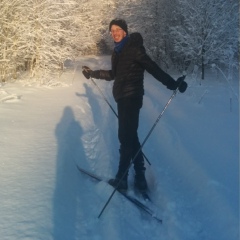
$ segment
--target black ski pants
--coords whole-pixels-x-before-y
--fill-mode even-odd
[[[119,167],[117,177],[121,177],[121,176],[126,170],[128,168],[131,161],[139,150],[140,146],[138,135],[139,118],[140,110],[142,106],[143,102],[143,96],[138,96],[136,97],[126,97],[121,99],[117,102],[118,112],[118,136],[120,144],[120,156]],[[136,174],[139,172],[143,172],[145,169],[144,165],[144,161],[142,151],[140,151],[138,155],[134,160],[134,167]]]

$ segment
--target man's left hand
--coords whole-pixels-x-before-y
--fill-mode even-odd
[[[188,86],[186,82],[184,81],[185,77],[186,76],[181,76],[183,77],[179,77],[176,82],[176,90],[178,88],[181,93],[185,92]]]

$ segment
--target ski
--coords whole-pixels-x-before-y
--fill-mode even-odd
[[[157,217],[156,216],[154,212],[147,206],[141,202],[137,199],[129,195],[128,194],[117,190],[119,193],[132,203],[141,210],[148,214],[149,215],[160,223],[162,223],[162,220]],[[94,179],[99,182],[103,181],[107,183],[111,186],[107,181],[93,173],[89,172],[82,168],[77,165],[78,170],[82,173],[83,173],[88,176]],[[143,198],[149,200],[150,202],[150,199],[146,192],[142,194]],[[144,197],[143,195],[144,194]]]

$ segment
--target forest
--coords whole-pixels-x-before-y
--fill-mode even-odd
[[[110,55],[114,44],[109,34],[109,22],[114,18],[124,18],[128,24],[129,33],[138,31],[142,34],[147,52],[164,70],[174,69],[180,72],[188,69],[200,71],[203,80],[205,67],[217,66],[228,71],[238,68],[238,53],[239,43],[238,39],[239,19],[239,0],[128,0],[124,1],[114,0],[20,0],[0,0],[0,83],[14,79],[18,79],[22,73],[28,73],[30,77],[41,78],[50,73],[61,74],[64,70],[66,60],[74,61],[81,56],[92,55]]]

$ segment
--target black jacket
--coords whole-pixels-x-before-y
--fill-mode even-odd
[[[143,96],[144,92],[143,82],[145,70],[151,74],[155,78],[166,86],[171,89],[175,84],[175,80],[170,76],[162,70],[159,67],[146,53],[145,49],[143,45],[143,39],[140,33],[132,33],[120,53],[113,52],[111,61],[112,63],[112,69],[107,71],[108,70],[99,70],[95,72],[98,77],[96,78],[104,79],[108,81],[114,80],[113,90],[113,94],[115,101],[117,101],[122,98],[132,96]]]

